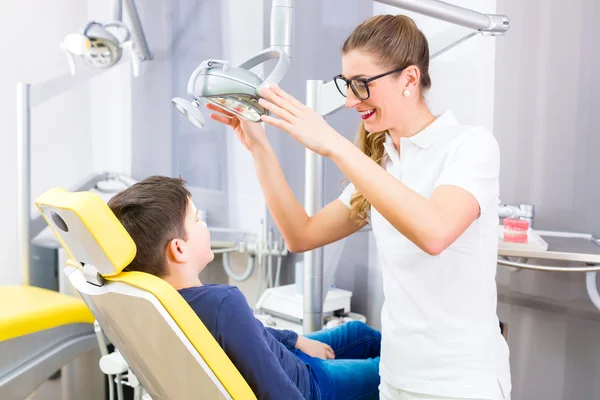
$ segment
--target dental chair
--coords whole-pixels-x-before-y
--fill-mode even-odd
[[[64,271],[89,308],[108,338],[120,352],[143,387],[152,400],[193,399],[256,399],[249,386],[222,349],[191,308],[173,287],[160,278],[142,272],[121,272],[135,257],[136,248],[132,239],[102,199],[91,192],[70,192],[60,189],[51,189],[36,200],[36,204],[71,260]]]
[[[24,400],[54,373],[81,355],[97,347],[97,342],[93,324],[94,318],[85,304],[80,299],[49,290],[31,286],[0,286],[0,400]]]

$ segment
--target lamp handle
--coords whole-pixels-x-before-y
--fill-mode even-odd
[[[276,84],[282,79],[290,65],[290,58],[282,49],[271,47],[260,52],[254,55],[237,66],[240,68],[250,69],[262,63],[271,59],[278,58],[278,62],[272,71],[263,82],[263,85],[271,83]]]

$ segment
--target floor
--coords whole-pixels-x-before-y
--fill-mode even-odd
[[[38,388],[27,400],[105,400],[105,377],[98,368],[98,364],[100,357],[100,352],[96,349],[88,352],[80,356],[70,364],[62,369],[60,378],[47,381]]]
[[[55,380],[45,382],[30,398],[26,400],[55,400],[62,399],[62,395],[61,382],[59,378]]]

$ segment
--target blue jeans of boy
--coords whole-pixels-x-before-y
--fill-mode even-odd
[[[381,333],[361,322],[353,321],[331,329],[323,330],[305,335],[308,338],[325,343],[332,347],[335,354],[335,360],[324,360],[311,357],[296,349],[297,356],[309,365],[311,377],[311,399],[316,400],[334,399],[353,400],[378,399],[378,387],[380,382],[379,371],[379,362],[381,343]]]

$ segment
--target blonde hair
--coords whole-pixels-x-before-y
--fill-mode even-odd
[[[345,54],[353,50],[359,50],[376,57],[382,65],[391,69],[415,66],[420,70],[420,80],[419,85],[422,93],[431,86],[431,79],[429,73],[429,49],[427,40],[411,18],[404,15],[379,15],[366,20],[355,29],[345,42],[342,48],[342,53]],[[384,158],[384,144],[387,131],[379,132],[367,132],[362,122],[356,137],[356,145],[368,156],[380,165]],[[357,190],[352,196],[350,202],[351,206],[350,219],[359,217],[368,221],[368,213],[371,205]]]

